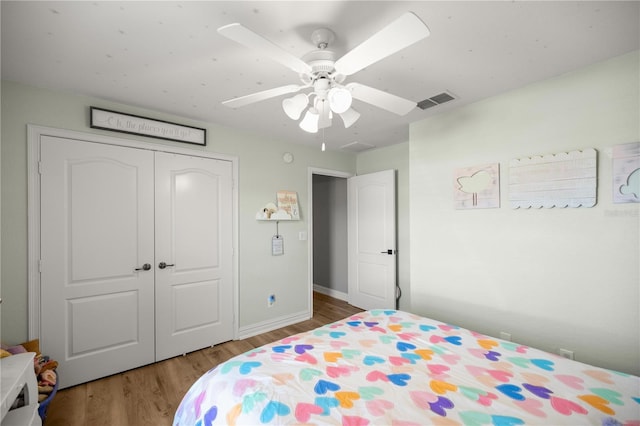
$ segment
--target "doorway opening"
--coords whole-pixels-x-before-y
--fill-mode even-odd
[[[314,291],[342,300],[347,300],[348,292],[347,285],[348,281],[347,254],[348,245],[347,224],[348,219],[347,210],[348,201],[347,194],[347,180],[353,174],[332,170],[309,168],[308,182],[309,206],[310,217],[309,222],[309,268],[310,306],[313,307],[313,295]]]

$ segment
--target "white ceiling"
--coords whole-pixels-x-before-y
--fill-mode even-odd
[[[640,48],[640,1],[587,1],[424,1],[414,2],[392,1],[165,1],[117,2],[91,1],[41,2],[1,1],[2,78],[31,85],[93,96],[134,106],[246,130],[268,138],[319,146],[323,135],[304,132],[282,112],[281,101],[286,95],[234,110],[220,104],[224,100],[283,85],[300,83],[295,72],[219,35],[216,29],[237,21],[299,57],[316,48],[309,39],[312,31],[323,26],[334,30],[337,38],[331,47],[340,57],[406,11],[415,12],[432,31],[428,38],[353,75],[346,80],[365,84],[417,102],[447,90],[458,98],[450,103],[425,110],[417,108],[403,118],[356,100],[354,106],[363,116],[347,130],[339,119],[323,134],[329,150],[357,142],[380,147],[409,140],[409,123],[454,108]]]

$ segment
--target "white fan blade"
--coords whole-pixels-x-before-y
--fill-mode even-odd
[[[377,89],[357,83],[349,83],[344,87],[351,91],[353,98],[355,98],[399,115],[405,115],[415,108],[417,103]]]
[[[334,66],[336,71],[341,74],[347,76],[351,75],[374,63],[403,49],[421,40],[431,34],[428,28],[413,12],[407,12],[336,61]]]
[[[295,85],[287,85],[255,93],[248,95],[235,98],[221,102],[224,105],[233,108],[241,107],[264,100],[286,94],[287,94],[296,92],[307,86]]]
[[[257,51],[277,62],[299,73],[306,74],[311,73],[311,67],[305,62],[276,45],[275,44],[238,23],[234,23],[218,28],[218,33],[246,47]]]

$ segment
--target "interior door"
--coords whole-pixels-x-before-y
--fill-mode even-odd
[[[41,142],[41,344],[43,352],[59,362],[61,387],[70,386],[154,362],[154,280],[153,213],[154,209],[153,152],[53,137],[42,137]]]
[[[348,179],[348,303],[363,309],[375,309],[379,308],[396,309],[396,213],[395,170],[388,170],[380,172],[356,176]]]
[[[232,265],[233,260],[232,221],[232,163],[228,161],[163,153],[156,153],[156,360],[160,360],[233,339],[233,302]]]

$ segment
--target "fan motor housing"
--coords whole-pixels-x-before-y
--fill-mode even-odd
[[[336,56],[334,52],[330,50],[325,49],[321,49],[310,52],[304,56],[303,56],[302,60],[309,64],[311,66],[313,74],[322,73],[330,73],[334,71],[335,57]]]

